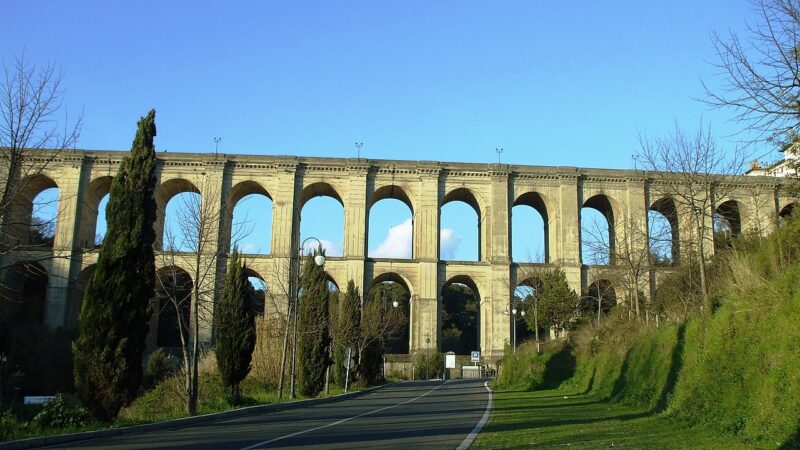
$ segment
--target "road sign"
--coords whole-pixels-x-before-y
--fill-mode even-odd
[[[453,353],[449,353],[445,355],[445,368],[448,369],[454,369],[456,366],[456,355]]]
[[[479,362],[480,360],[480,351],[471,351],[471,362]]]

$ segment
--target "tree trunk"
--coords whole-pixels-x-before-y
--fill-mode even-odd
[[[291,299],[287,298],[287,310],[286,323],[283,346],[281,361],[279,384],[278,390],[279,390],[278,396],[281,400],[283,397],[283,393],[285,373],[288,344],[290,330],[291,320]]]

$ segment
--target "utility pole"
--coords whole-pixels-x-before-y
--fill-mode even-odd
[[[215,158],[218,154],[218,148],[219,142],[223,139],[219,137],[214,137],[213,140],[215,144]]]
[[[498,164],[501,164],[501,154],[503,153],[504,149],[502,148],[496,148],[495,150],[497,154],[498,158]]]

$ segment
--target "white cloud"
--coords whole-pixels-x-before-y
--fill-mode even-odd
[[[258,249],[257,244],[253,243],[248,243],[241,247],[240,252],[241,253],[246,253],[244,254],[251,253],[257,253]]]
[[[462,240],[461,237],[454,234],[454,230],[449,228],[442,228],[440,234],[440,255],[441,259],[454,259],[457,250]]]
[[[374,250],[370,251],[369,256],[377,258],[391,258],[406,259],[411,258],[412,254],[413,230],[412,220],[409,218],[402,223],[389,228],[386,239]]]
[[[336,244],[331,241],[324,239],[319,239],[320,242],[325,250],[326,256],[342,256],[342,246]],[[304,250],[304,255],[314,251],[318,248],[318,244],[315,240],[311,239],[305,243],[303,250]]]

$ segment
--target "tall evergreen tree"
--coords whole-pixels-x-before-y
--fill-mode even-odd
[[[306,397],[313,397],[319,394],[324,387],[326,369],[329,364],[328,347],[329,343],[328,316],[328,294],[326,278],[322,267],[315,265],[314,256],[324,250],[320,247],[318,251],[306,258],[301,279],[301,295],[299,307],[299,317],[298,321],[299,339],[298,359],[299,365],[299,392]]]
[[[154,295],[155,274],[153,246],[155,235],[153,227],[156,217],[156,203],[153,196],[155,185],[154,172],[156,161],[153,139],[156,134],[155,110],[151,110],[146,117],[140,119],[130,155],[124,159],[112,183],[107,210],[107,233],[98,257],[96,268],[85,290],[80,317],[78,337],[73,344],[75,384],[80,397],[97,418],[107,421],[115,417],[122,406],[132,401],[141,384],[143,372],[142,360],[151,314],[151,302]]]
[[[241,399],[239,385],[251,369],[252,355],[256,341],[255,314],[252,306],[254,291],[247,277],[246,268],[241,262],[238,250],[234,248],[225,277],[225,282],[220,300],[215,311],[216,341],[215,347],[218,370],[228,394],[234,403],[238,403]]]
[[[334,355],[335,360],[334,365],[334,371],[335,381],[340,387],[345,385],[346,370],[344,364],[347,357],[347,347],[352,348],[351,359],[357,356],[357,345],[359,341],[361,312],[361,298],[353,280],[349,280],[345,295],[340,299],[339,308],[337,330],[337,340]]]

